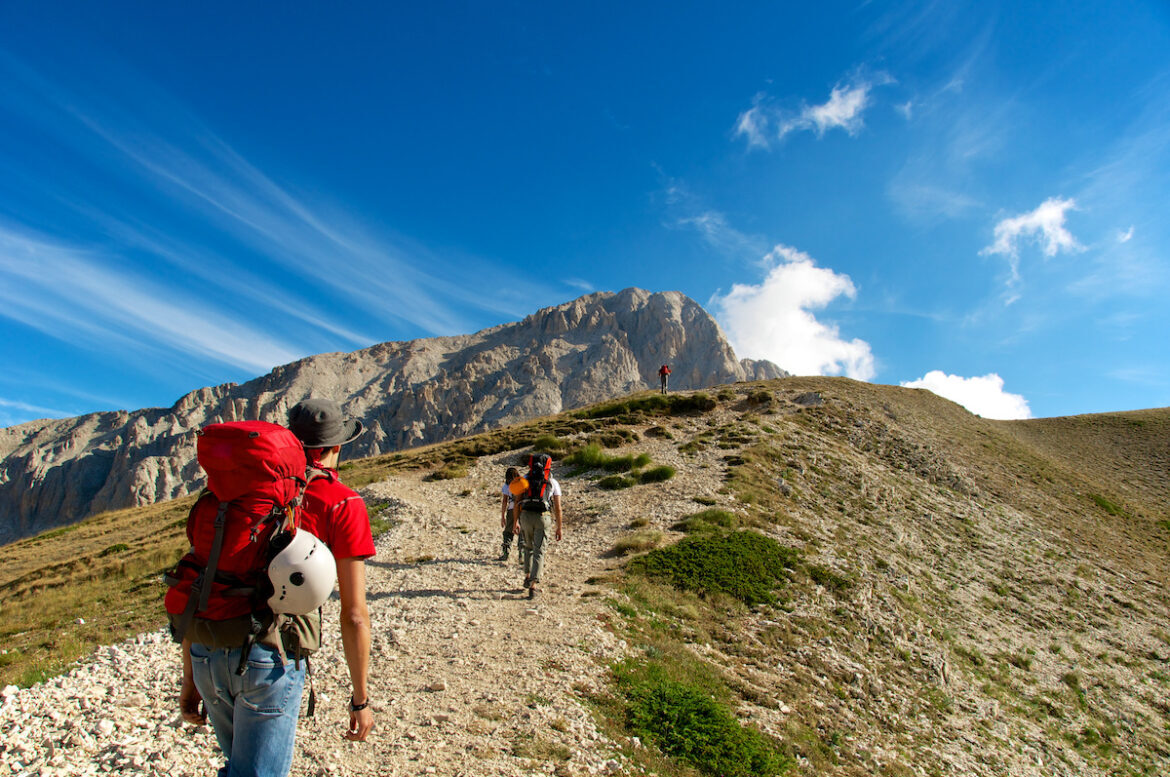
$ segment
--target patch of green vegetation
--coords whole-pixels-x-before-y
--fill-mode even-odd
[[[469,473],[469,467],[463,463],[453,463],[447,464],[435,471],[430,475],[430,479],[434,481],[455,479],[467,477]]]
[[[75,530],[81,525],[78,523],[49,530],[32,538],[28,542],[37,542],[62,536]]]
[[[713,777],[771,777],[785,772],[789,764],[770,739],[753,729],[742,726],[728,708],[717,700],[704,688],[672,677],[670,669],[664,662],[652,660],[618,664],[614,670],[617,686],[623,698],[626,729],[669,756]]]
[[[648,483],[663,482],[674,477],[677,471],[671,466],[667,465],[661,465],[643,471],[637,476],[641,483]]]
[[[785,580],[785,571],[797,565],[798,551],[782,546],[774,540],[754,531],[734,532],[711,532],[688,537],[673,545],[655,550],[630,562],[627,569],[650,578],[663,580],[680,589],[694,591],[703,595],[724,594],[748,604],[771,603],[776,600],[773,590]]]
[[[520,734],[513,744],[513,756],[541,761],[556,761],[565,762],[571,758],[572,752],[567,746],[540,737],[533,734]]]
[[[623,475],[611,475],[600,479],[596,485],[605,490],[619,490],[637,485],[637,480],[632,477]]]
[[[645,436],[669,440],[674,438],[673,434],[666,428],[662,426],[655,426],[648,428],[645,432]]]
[[[125,543],[117,543],[110,546],[101,551],[98,555],[99,558],[130,550],[130,546]]]
[[[569,445],[568,441],[561,439],[555,435],[549,434],[545,434],[536,438],[532,445],[533,449],[538,452],[553,453],[565,450]]]
[[[1166,519],[1157,521],[1156,526],[1166,532],[1170,532],[1170,519]]]
[[[693,497],[692,500],[698,504],[706,506],[711,506],[717,504],[718,500],[708,497]]]
[[[839,592],[846,590],[853,584],[852,579],[844,575],[835,572],[827,567],[816,565],[808,565],[807,570],[811,579],[818,584],[823,586],[828,589]]]
[[[687,515],[670,528],[690,534],[719,530],[733,530],[738,528],[739,521],[737,516],[725,510],[713,508]]]
[[[1097,504],[1102,509],[1111,516],[1120,517],[1129,517],[1128,513],[1118,504],[1103,496],[1098,494],[1089,494],[1089,498]]]
[[[374,540],[386,533],[395,526],[402,522],[395,519],[390,519],[378,517],[370,517],[370,524],[371,534]]]
[[[679,415],[697,412],[707,412],[714,409],[718,403],[707,394],[700,392],[689,395],[675,394],[669,395],[654,394],[631,397],[602,404],[575,412],[574,416],[579,418],[594,419],[635,414],[652,415]]]
[[[644,552],[657,547],[661,544],[664,536],[661,531],[650,529],[643,529],[620,537],[616,540],[610,555],[623,556],[633,553]]]

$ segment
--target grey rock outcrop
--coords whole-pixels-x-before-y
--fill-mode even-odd
[[[713,318],[692,300],[677,292],[652,293],[635,288],[616,293],[596,293],[475,334],[383,343],[356,352],[320,354],[278,368],[252,381],[198,389],[179,399],[172,407],[97,413],[67,419],[34,421],[0,431],[0,544],[74,522],[97,512],[179,497],[198,489],[203,481],[194,456],[195,429],[214,422],[257,419],[283,423],[288,407],[310,395],[334,397],[369,429],[345,452],[348,457],[368,456],[467,435],[655,386],[660,364],[672,365],[671,388],[693,389],[737,381],[778,378],[787,374],[769,361],[738,360]]]

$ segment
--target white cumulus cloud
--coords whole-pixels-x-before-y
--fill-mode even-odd
[[[851,299],[856,296],[856,290],[849,276],[818,266],[809,255],[789,246],[778,245],[763,259],[768,273],[760,285],[735,284],[726,295],[715,295],[709,304],[739,356],[771,360],[782,368],[798,375],[843,375],[869,381],[875,374],[874,360],[869,343],[859,339],[844,340],[836,326],[818,321],[813,313],[843,295]]]
[[[1134,232],[1134,226],[1131,225],[1127,231],[1123,232],[1119,232],[1117,238],[1118,242],[1123,244],[1129,242],[1133,238]]]
[[[1042,244],[1045,255],[1051,257],[1062,251],[1073,252],[1084,249],[1065,226],[1067,211],[1076,209],[1076,202],[1072,199],[1049,198],[1033,211],[1001,220],[995,227],[993,244],[984,248],[980,253],[984,255],[998,254],[1008,257],[1014,282],[1019,279],[1019,245],[1022,240],[1029,239]]]
[[[996,373],[970,378],[947,374],[939,370],[932,370],[920,379],[900,383],[903,387],[927,389],[940,396],[956,402],[975,414],[992,419],[1010,420],[1031,418],[1032,414],[1027,401],[1023,396],[1004,391],[1004,380]]]

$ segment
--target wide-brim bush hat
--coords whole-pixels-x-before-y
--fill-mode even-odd
[[[306,448],[322,448],[343,445],[352,441],[363,432],[363,426],[360,420],[345,417],[339,403],[331,399],[311,397],[300,402],[291,408],[288,413],[288,427]]]

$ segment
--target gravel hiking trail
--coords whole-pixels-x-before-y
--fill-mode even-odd
[[[682,479],[609,494],[554,469],[565,491],[565,539],[553,542],[542,592],[535,600],[527,599],[515,548],[507,562],[500,562],[499,499],[504,469],[515,462],[516,452],[481,458],[464,479],[428,480],[424,471],[397,475],[361,489],[362,496],[393,526],[377,540],[377,555],[367,563],[367,586],[372,626],[370,696],[377,723],[367,743],[344,741],[350,685],[341,648],[336,597],[325,605],[324,648],[312,659],[312,681],[317,697],[316,715],[300,720],[292,775],[579,775],[626,773],[635,769],[597,727],[582,693],[603,690],[607,665],[626,653],[626,645],[604,625],[607,589],[587,582],[619,563],[605,556],[635,516],[660,526],[693,508],[692,495],[717,489],[717,472],[704,473],[684,484]],[[15,775],[145,774],[174,775],[212,774],[222,761],[209,728],[181,724],[175,711],[179,672],[178,650],[161,630],[100,650],[68,674],[29,689],[6,688],[0,704],[0,765]],[[685,466],[671,444],[647,440],[641,446],[659,463]]]

